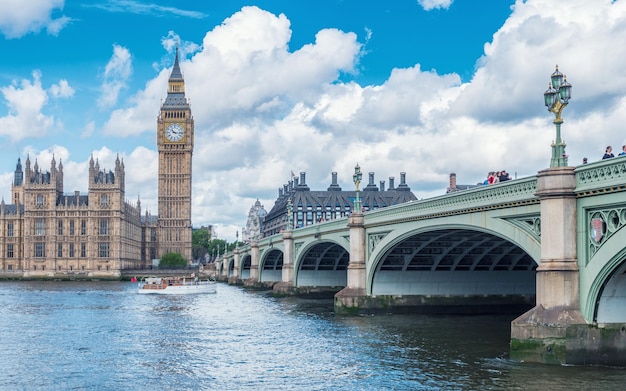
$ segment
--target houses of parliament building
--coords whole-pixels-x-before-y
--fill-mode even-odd
[[[170,252],[177,252],[190,261],[192,254],[191,196],[192,158],[194,139],[194,122],[189,103],[185,96],[185,84],[179,65],[177,52],[168,84],[167,96],[161,106],[157,122],[157,143],[159,156],[158,177],[158,216],[142,213],[140,200],[134,204],[127,202],[125,194],[125,166],[118,156],[113,170],[104,170],[92,157],[89,162],[88,194],[65,194],[63,187],[63,164],[52,159],[48,170],[26,157],[23,167],[19,157],[16,165],[9,204],[3,198],[0,204],[0,274],[21,277],[61,278],[65,276],[80,275],[87,277],[119,277],[122,270],[147,268],[152,264],[152,260]]]

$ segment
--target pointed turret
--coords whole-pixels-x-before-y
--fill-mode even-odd
[[[173,68],[170,76],[169,81],[183,81],[183,77],[182,73],[180,69],[178,55],[178,47],[176,47],[175,60]]]
[[[163,108],[168,108],[185,109],[189,107],[188,101],[185,96],[185,85],[184,80],[179,63],[178,48],[176,48],[176,52],[174,64],[168,82],[168,91],[166,99],[163,104]]]
[[[18,160],[16,165],[16,169],[14,173],[14,186],[20,186],[24,183],[23,182],[24,175],[22,169],[21,160],[18,156]]]

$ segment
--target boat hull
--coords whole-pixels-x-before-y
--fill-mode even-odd
[[[140,282],[138,286],[138,293],[141,294],[195,294],[216,293],[216,287],[217,283],[214,281],[200,281],[196,282],[186,281],[180,282],[180,281],[157,278],[150,278],[145,281]]]
[[[137,291],[141,294],[189,294],[212,293],[216,293],[216,289],[215,284],[210,285],[186,286],[174,286],[161,289],[147,289],[141,288]]]

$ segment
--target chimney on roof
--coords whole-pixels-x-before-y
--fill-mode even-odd
[[[385,181],[380,181],[380,189],[381,191],[385,191]]]
[[[362,190],[367,191],[378,191],[378,189],[375,184],[374,181],[374,172],[369,172],[369,182],[367,186]]]
[[[331,175],[332,179],[331,184],[328,188],[327,190],[330,191],[340,191],[342,190],[340,186],[338,185],[337,180],[337,172],[332,172]]]
[[[308,186],[307,187],[305,178],[306,174],[305,172],[300,172],[300,181],[298,187],[298,189],[302,191],[306,191],[310,190]]]
[[[280,188],[278,189],[279,193],[279,197],[282,197],[283,195],[283,189]]]
[[[394,177],[389,177],[389,190],[395,190],[394,187]]]
[[[400,183],[397,190],[410,191],[410,189],[406,183],[406,172],[401,172],[400,175]]]
[[[456,179],[456,173],[450,173],[449,178],[449,188],[452,192],[453,191],[457,188]]]

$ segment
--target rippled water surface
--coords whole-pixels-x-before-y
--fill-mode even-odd
[[[619,390],[626,384],[626,368],[565,367],[516,363],[507,359],[511,316],[452,317],[448,316],[399,315],[350,317],[335,317],[332,311],[332,301],[308,300],[291,298],[275,299],[265,292],[252,292],[223,284],[218,285],[218,294],[179,296],[138,295],[132,283],[89,282],[0,282],[0,339],[3,351],[0,355],[0,389],[15,390],[415,390]]]

